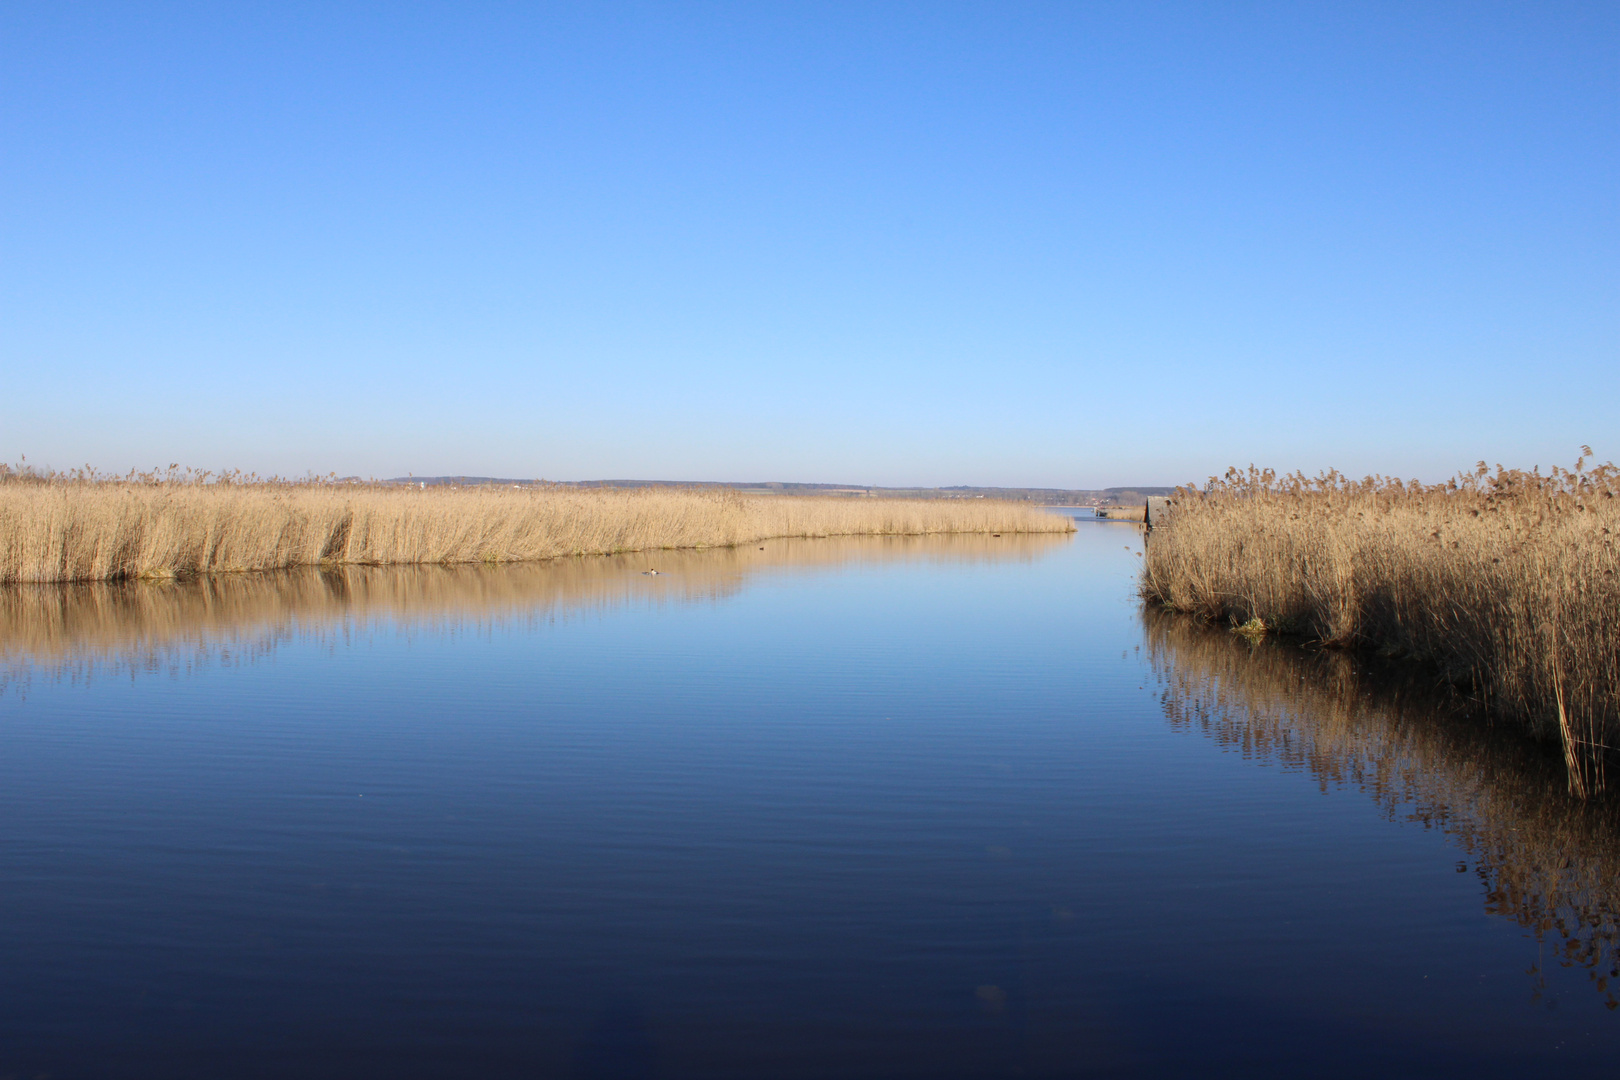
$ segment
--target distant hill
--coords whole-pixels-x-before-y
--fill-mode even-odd
[[[920,487],[897,488],[867,485],[776,482],[769,481],[739,482],[611,479],[584,481],[556,481],[475,476],[395,477],[383,483],[429,486],[546,486],[588,488],[636,488],[647,487],[726,488],[749,494],[782,494],[935,498],[988,498],[1072,506],[1143,506],[1149,495],[1170,495],[1174,488],[1161,486],[1120,487],[1085,489],[982,487],[962,485],[932,488]]]

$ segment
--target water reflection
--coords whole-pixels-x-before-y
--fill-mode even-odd
[[[0,587],[0,689],[24,687],[31,676],[86,677],[96,671],[176,670],[198,664],[248,661],[297,636],[351,635],[379,625],[470,629],[515,621],[547,620],[638,603],[696,603],[725,598],[760,574],[833,570],[854,565],[925,561],[1029,561],[1067,541],[1062,533],[952,536],[787,539],[720,549],[651,552],[490,566],[308,567],[278,572],[223,575],[187,580]]]
[[[1332,651],[1309,651],[1264,640],[1255,642],[1177,615],[1146,609],[1144,619],[1151,664],[1164,690],[1164,711],[1173,726],[1202,733],[1250,758],[1306,770],[1324,784],[1353,785],[1374,798],[1390,817],[1444,830],[1468,857],[1457,865],[1482,881],[1486,911],[1518,922],[1563,966],[1584,969],[1610,1009],[1620,1008],[1616,993],[1620,970],[1620,827],[1614,802],[1585,802],[1569,797],[1562,760],[1554,752],[1494,728],[1442,698],[1416,673],[1398,669],[1369,671],[1362,659]]]

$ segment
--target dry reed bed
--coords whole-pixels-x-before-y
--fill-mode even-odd
[[[749,497],[714,489],[430,488],[318,483],[163,483],[54,478],[45,482],[13,476],[0,483],[0,583],[94,581],[272,569],[319,564],[436,564],[522,562],[574,555],[734,545],[784,537],[928,535],[950,533],[1052,533],[1072,530],[1069,520],[1029,506],[990,500],[902,500],[779,496]]]
[[[1165,691],[1165,712],[1173,726],[1202,733],[1253,760],[1303,769],[1321,782],[1356,787],[1377,802],[1389,818],[1443,830],[1464,851],[1481,884],[1486,912],[1513,920],[1547,945],[1552,961],[1585,971],[1609,1008],[1620,1009],[1615,969],[1620,960],[1620,818],[1613,802],[1572,798],[1560,762],[1510,733],[1459,716],[1409,668],[1394,664],[1369,677],[1360,658],[1343,651],[1297,649],[1219,631],[1175,615],[1149,609],[1143,614],[1149,659]]]
[[[1329,645],[1367,648],[1426,662],[1479,699],[1495,715],[1520,721],[1537,735],[1563,737],[1574,786],[1599,785],[1604,749],[1620,745],[1620,474],[1612,464],[1583,470],[1584,457],[1572,471],[1556,469],[1552,475],[1480,468],[1441,486],[1373,477],[1356,483],[1332,473],[1314,479],[1234,470],[1202,491],[1182,489],[1169,522],[1152,532],[1143,573],[1143,596],[1177,610],[1248,628],[1299,633]]]

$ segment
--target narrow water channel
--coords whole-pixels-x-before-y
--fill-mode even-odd
[[[395,1077],[1608,1076],[1620,1050],[1616,965],[1620,832],[1613,809],[1568,800],[1555,757],[1451,712],[1421,686],[1342,657],[1258,644],[1144,610],[1132,593],[1142,536],[1134,525],[1084,522],[1074,536],[807,541],[512,567],[317,570],[166,583],[9,589],[0,606],[0,1077]]]

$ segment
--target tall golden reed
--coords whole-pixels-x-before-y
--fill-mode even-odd
[[[898,500],[830,497],[744,496],[725,489],[583,489],[559,487],[435,487],[424,489],[378,484],[142,478],[106,480],[88,474],[39,477],[8,470],[0,474],[0,583],[87,581],[276,569],[314,564],[444,564],[543,560],[560,556],[733,545],[780,537],[1066,532],[1074,526],[1066,519],[1031,506],[992,500]]]
[[[1143,596],[1171,608],[1248,628],[1300,633],[1328,645],[1368,648],[1429,663],[1448,681],[1472,693],[1495,715],[1519,720],[1537,735],[1561,737],[1568,753],[1575,790],[1601,786],[1604,752],[1620,744],[1620,475],[1614,464],[1585,468],[1584,456],[1572,470],[1555,469],[1549,476],[1480,465],[1477,471],[1436,486],[1379,477],[1354,482],[1334,472],[1314,478],[1235,470],[1201,490],[1183,489],[1167,522],[1150,534],[1142,581]]]

